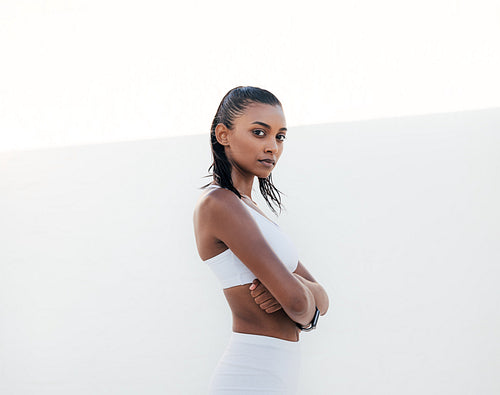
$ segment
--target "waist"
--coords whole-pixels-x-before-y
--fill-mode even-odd
[[[271,336],[255,334],[237,332],[233,331],[231,334],[232,339],[233,339],[239,343],[267,347],[277,347],[282,349],[291,351],[296,352],[300,347],[300,341],[291,341]]]

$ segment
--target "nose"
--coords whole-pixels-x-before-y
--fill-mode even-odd
[[[266,143],[265,151],[268,152],[277,153],[279,149],[276,139],[273,138],[269,140]]]

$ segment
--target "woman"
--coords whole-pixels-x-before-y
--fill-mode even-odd
[[[296,391],[299,368],[299,332],[315,326],[318,316],[326,313],[329,303],[327,294],[298,259],[297,252],[289,237],[257,207],[251,196],[254,178],[258,176],[260,191],[274,213],[270,200],[281,209],[280,193],[272,183],[271,174],[283,151],[287,129],[281,103],[271,92],[255,87],[237,87],[228,92],[222,100],[212,123],[211,132],[211,143],[213,158],[213,182],[203,187],[208,189],[200,196],[195,208],[193,218],[197,247],[201,259],[211,267],[221,283],[233,317],[232,335],[229,344],[212,377],[210,387],[210,394],[273,393],[292,394]]]

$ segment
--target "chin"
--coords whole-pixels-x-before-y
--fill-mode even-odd
[[[272,171],[271,171],[257,175],[258,178],[268,178],[272,173]]]

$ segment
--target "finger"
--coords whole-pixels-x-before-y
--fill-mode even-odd
[[[255,289],[251,291],[251,294],[254,298],[262,294],[267,291],[267,288],[265,287],[261,284],[259,284]]]
[[[262,294],[257,297],[254,298],[255,302],[258,304],[260,304],[269,300],[274,300],[276,301],[274,297],[268,292]]]
[[[273,313],[280,310],[282,308],[281,305],[275,305],[277,306],[273,306],[265,310],[267,314],[268,313]]]
[[[276,305],[277,303],[278,302],[274,299],[272,299],[259,304],[260,308],[264,310],[271,307]]]
[[[249,288],[250,290],[254,290],[258,285],[260,283],[258,279],[254,279],[252,282],[252,283]]]
[[[274,297],[267,289],[263,289],[262,291],[262,293],[260,289],[259,290],[260,293],[256,294],[255,298],[259,297],[260,298],[264,300],[267,300],[269,298],[274,298]]]
[[[255,298],[265,293],[265,290],[260,289],[257,289],[250,291],[251,296],[254,298]]]

